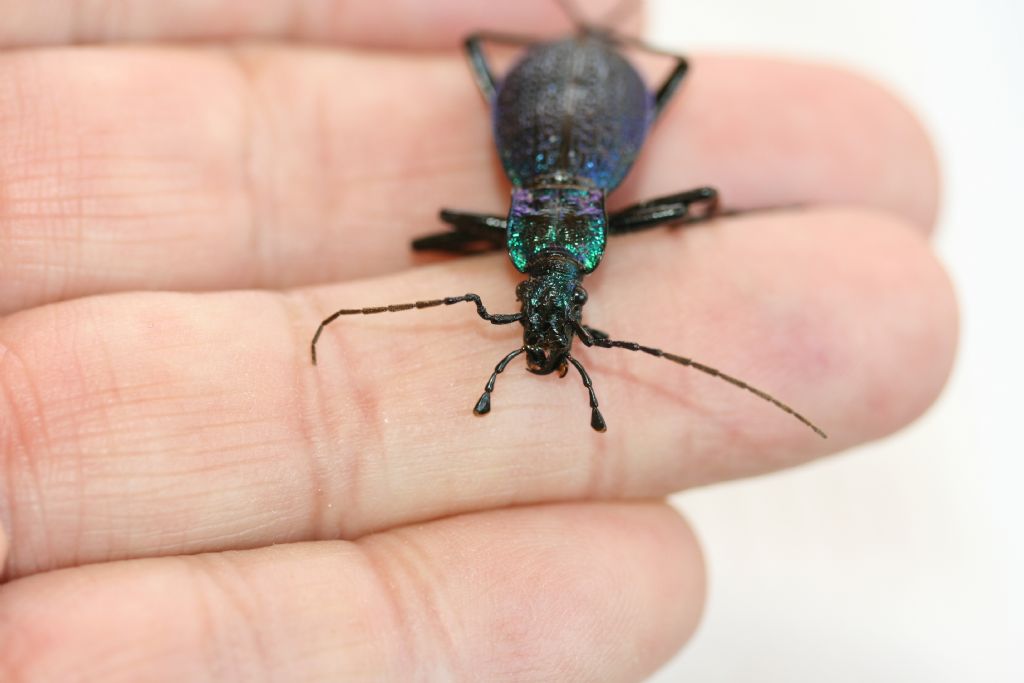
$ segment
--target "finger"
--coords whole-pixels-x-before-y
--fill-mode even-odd
[[[8,525],[11,547],[7,570],[14,575],[96,560],[253,547],[288,541],[358,536],[391,526],[470,510],[554,500],[659,496],[685,487],[777,469],[887,434],[916,417],[934,399],[949,372],[956,336],[956,313],[948,281],[919,233],[881,214],[846,210],[767,214],[659,235],[649,234],[614,241],[601,269],[586,283],[591,294],[584,320],[619,337],[683,354],[751,382],[806,414],[830,434],[824,442],[797,421],[745,391],[665,361],[622,350],[574,349],[589,370],[610,429],[606,435],[591,431],[586,393],[575,372],[564,379],[529,375],[518,360],[498,379],[489,416],[470,413],[496,361],[522,343],[521,328],[488,326],[466,305],[337,320],[320,339],[318,367],[309,363],[309,341],[318,320],[336,308],[381,305],[478,291],[493,312],[513,311],[514,280],[500,257],[468,259],[381,279],[286,296],[261,293],[204,295],[132,294],[82,300],[17,314],[0,323],[3,445],[0,516]]]
[[[496,161],[488,115],[460,57],[403,59],[308,51],[261,50],[225,53],[126,49],[0,55],[0,116],[0,233],[0,312],[94,293],[143,289],[193,290],[291,286],[391,272],[417,262],[407,246],[412,236],[443,229],[435,217],[440,206],[499,213],[507,209],[508,189]],[[741,58],[698,59],[693,78],[657,126],[628,186],[614,195],[614,205],[714,182],[719,185],[728,207],[835,202],[870,206],[895,212],[924,226],[930,223],[936,200],[935,166],[928,142],[917,123],[887,94],[853,76],[832,69]]]
[[[704,581],[699,549],[689,529],[671,509],[661,504],[605,505],[550,506],[483,513],[382,533],[354,543],[334,542],[289,545],[235,553],[117,563],[51,573],[8,584],[0,595],[0,675],[6,680],[200,681],[213,680],[480,680],[572,680],[639,681],[664,662],[693,632],[703,604]]]
[[[0,24],[0,46],[19,46],[126,41],[162,41],[276,38],[332,42],[371,47],[425,48],[454,45],[472,31],[484,28],[533,33],[538,26],[553,30],[568,30],[568,18],[552,0],[524,0],[514,3],[481,3],[470,0],[445,0],[426,3],[391,0],[372,2],[365,0],[266,0],[241,6],[228,0],[193,3],[164,3],[147,0],[116,0],[102,3],[73,0],[9,0],[3,4],[4,23]],[[609,2],[582,2],[589,14],[599,12]]]
[[[729,207],[740,209],[820,203],[861,204],[903,216],[924,231],[930,231],[936,219],[939,194],[939,173],[934,151],[922,125],[898,99],[877,85],[849,72],[829,66],[762,59],[750,60],[716,56],[698,59],[677,102],[671,104],[656,135],[646,147],[631,178],[621,190],[624,195],[645,196],[672,193],[682,187],[719,186]]]

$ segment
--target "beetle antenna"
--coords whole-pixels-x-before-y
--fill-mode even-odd
[[[764,391],[752,386],[737,378],[733,377],[714,368],[685,357],[666,352],[660,349],[645,346],[632,342],[613,340],[579,324],[577,330],[581,341],[588,346],[597,346],[603,348],[621,348],[662,358],[681,365],[692,368],[711,376],[716,377],[747,391],[772,404],[795,418],[824,439],[828,438],[824,431],[792,408]]]
[[[584,29],[588,27],[597,27],[603,30],[609,29],[613,23],[622,19],[635,9],[637,5],[637,0],[622,0],[611,7],[595,21],[591,22],[586,19],[572,0],[555,0],[576,28]]]
[[[567,16],[573,25],[578,28],[582,28],[586,23],[584,20],[582,15],[572,0],[555,0],[559,6]]]
[[[415,302],[357,309],[340,309],[323,320],[318,327],[312,339],[310,348],[312,364],[317,365],[316,345],[325,327],[341,316],[350,315],[368,315],[389,312],[397,312],[415,309],[420,309],[466,302],[475,303],[477,313],[481,318],[493,324],[507,324],[518,321],[522,318],[522,313],[504,314],[490,314],[477,294],[468,293],[464,295],[440,299],[419,301]]]
[[[636,0],[622,0],[613,6],[600,17],[598,24],[602,26],[609,27],[625,18],[636,9],[637,4]]]

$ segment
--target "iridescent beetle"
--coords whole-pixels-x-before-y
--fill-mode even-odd
[[[541,375],[557,372],[564,377],[570,364],[578,371],[589,394],[592,428],[603,433],[606,427],[590,377],[571,349],[575,336],[587,347],[621,348],[657,356],[722,379],[777,406],[825,438],[825,433],[786,404],[738,379],[690,359],[632,342],[615,340],[582,322],[582,310],[588,296],[580,281],[598,266],[605,251],[607,237],[664,225],[696,222],[712,218],[718,210],[718,194],[714,188],[704,187],[646,201],[607,215],[604,198],[624,180],[653,124],[675,92],[689,68],[686,58],[657,50],[640,41],[582,21],[570,5],[559,0],[578,27],[575,35],[551,42],[508,34],[476,33],[464,43],[479,88],[492,107],[495,139],[504,169],[513,186],[508,217],[442,210],[440,216],[451,230],[415,240],[412,248],[464,254],[505,247],[516,269],[528,276],[515,291],[522,311],[508,314],[490,314],[476,294],[385,306],[339,310],[322,321],[311,342],[312,363],[316,364],[316,344],[324,328],[340,316],[403,311],[472,301],[480,317],[498,326],[518,322],[524,327],[523,344],[506,355],[495,367],[473,411],[479,416],[488,413],[497,376],[518,356],[525,353],[528,371]],[[616,48],[622,46],[673,57],[674,69],[656,92],[649,92],[639,74]],[[524,55],[501,80],[496,78],[481,48],[484,41],[526,47]]]

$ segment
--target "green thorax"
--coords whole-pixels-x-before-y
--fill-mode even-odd
[[[597,267],[605,250],[607,226],[607,219],[604,207],[604,192],[599,189],[575,186],[556,185],[514,189],[507,225],[507,244],[510,258],[519,271],[528,272],[531,264],[544,254],[561,254],[577,262],[583,273],[589,273]]]

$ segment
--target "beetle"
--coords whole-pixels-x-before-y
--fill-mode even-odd
[[[571,365],[579,374],[589,396],[592,429],[603,433],[607,428],[588,372],[571,350],[575,338],[587,347],[621,348],[659,357],[719,378],[749,392],[785,411],[825,439],[825,433],[802,415],[764,391],[698,361],[633,342],[617,340],[583,322],[582,311],[588,297],[581,280],[597,268],[606,250],[607,237],[668,225],[704,221],[719,215],[719,194],[713,187],[701,187],[635,204],[610,214],[605,209],[606,196],[623,182],[651,128],[677,90],[690,67],[684,56],[665,52],[596,24],[584,22],[571,5],[559,1],[576,25],[575,34],[553,41],[501,33],[479,32],[467,38],[464,45],[478,88],[492,107],[494,139],[505,172],[512,184],[510,207],[506,217],[449,210],[439,212],[450,230],[413,240],[413,249],[465,254],[504,246],[515,268],[527,277],[515,289],[522,310],[507,314],[490,313],[476,294],[366,308],[337,310],[321,322],[311,342],[312,363],[316,365],[316,345],[325,327],[341,316],[378,314],[472,302],[481,318],[495,325],[521,323],[524,343],[499,360],[473,410],[477,415],[489,413],[496,379],[517,356],[525,355],[527,371],[541,376],[556,372],[564,378]],[[670,73],[656,91],[649,91],[636,69],[620,53],[622,46],[669,56],[674,62]],[[486,42],[524,47],[525,53],[501,80],[496,77],[481,46]]]

